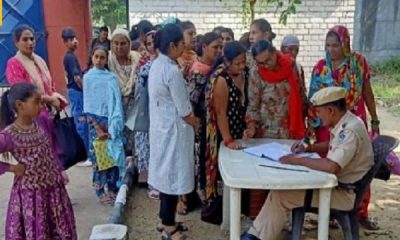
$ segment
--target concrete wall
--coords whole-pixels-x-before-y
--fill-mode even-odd
[[[329,28],[337,24],[342,24],[347,26],[352,36],[353,33],[354,15],[356,5],[356,0],[306,0],[300,5],[296,14],[289,17],[287,25],[286,26],[278,24],[279,14],[274,14],[274,7],[269,7],[270,11],[258,11],[255,18],[265,18],[271,23],[273,30],[278,36],[274,41],[274,45],[279,47],[282,39],[285,34],[297,34],[301,42],[301,48],[298,60],[305,68],[306,74],[306,78],[309,78],[312,67],[318,60],[324,56],[324,44],[325,36]],[[217,0],[155,0],[151,1],[135,0],[129,0],[130,18],[130,24],[135,24],[142,19],[147,19],[154,23],[158,23],[170,16],[175,16],[183,20],[191,20],[196,26],[198,33],[204,33],[210,31],[216,26],[222,25],[233,29],[236,39],[239,39],[242,33],[248,31],[248,26],[243,25],[241,14],[241,0],[224,0],[221,2]],[[261,10],[259,4],[256,9]]]
[[[358,0],[356,6],[356,11],[354,27],[354,35],[355,37],[353,45],[355,50],[360,51],[365,55],[370,63],[375,63],[389,58],[392,56],[400,56],[400,0]]]

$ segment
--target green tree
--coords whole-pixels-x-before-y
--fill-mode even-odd
[[[118,25],[127,25],[126,21],[127,17],[126,8],[127,0],[91,0],[92,8],[92,14],[93,22],[96,24],[106,25],[110,27],[112,32]]]
[[[287,21],[289,15],[296,13],[296,7],[301,4],[301,0],[242,0],[242,15],[243,23],[246,24],[254,20],[255,11],[267,11],[268,7],[275,6],[275,12],[280,12],[279,24],[280,23],[285,25]],[[257,1],[259,4],[259,9],[255,10]],[[221,1],[229,1],[227,0],[218,0]]]

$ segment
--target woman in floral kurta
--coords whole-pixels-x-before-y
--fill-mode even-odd
[[[273,138],[284,139],[299,139],[303,137],[304,133],[304,118],[302,110],[303,105],[303,101],[300,94],[300,89],[290,56],[285,55],[275,49],[267,40],[262,40],[255,43],[252,49],[253,56],[257,64],[251,71],[249,90],[249,104],[246,115],[247,129],[245,133],[247,137]]]
[[[281,139],[298,139],[303,137],[304,131],[304,115],[302,111],[303,100],[302,99],[298,79],[294,69],[291,57],[275,50],[271,43],[265,40],[261,40],[256,42],[252,48],[252,53],[255,64],[251,70],[249,89],[249,104],[246,115],[247,129],[245,132],[246,137],[270,138]],[[250,206],[249,216],[255,218],[262,206],[267,195],[267,191],[263,190],[250,190],[249,195]]]

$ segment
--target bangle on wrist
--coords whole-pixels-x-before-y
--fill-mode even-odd
[[[380,120],[375,120],[373,119],[370,121],[371,125],[379,125],[380,124]]]
[[[235,141],[233,140],[235,139],[229,138],[231,139],[224,140],[224,145],[227,146]]]

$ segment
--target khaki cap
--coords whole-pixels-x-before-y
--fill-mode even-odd
[[[346,89],[341,87],[328,87],[320,90],[315,93],[311,99],[312,104],[315,106],[320,106],[345,98],[347,93]]]

